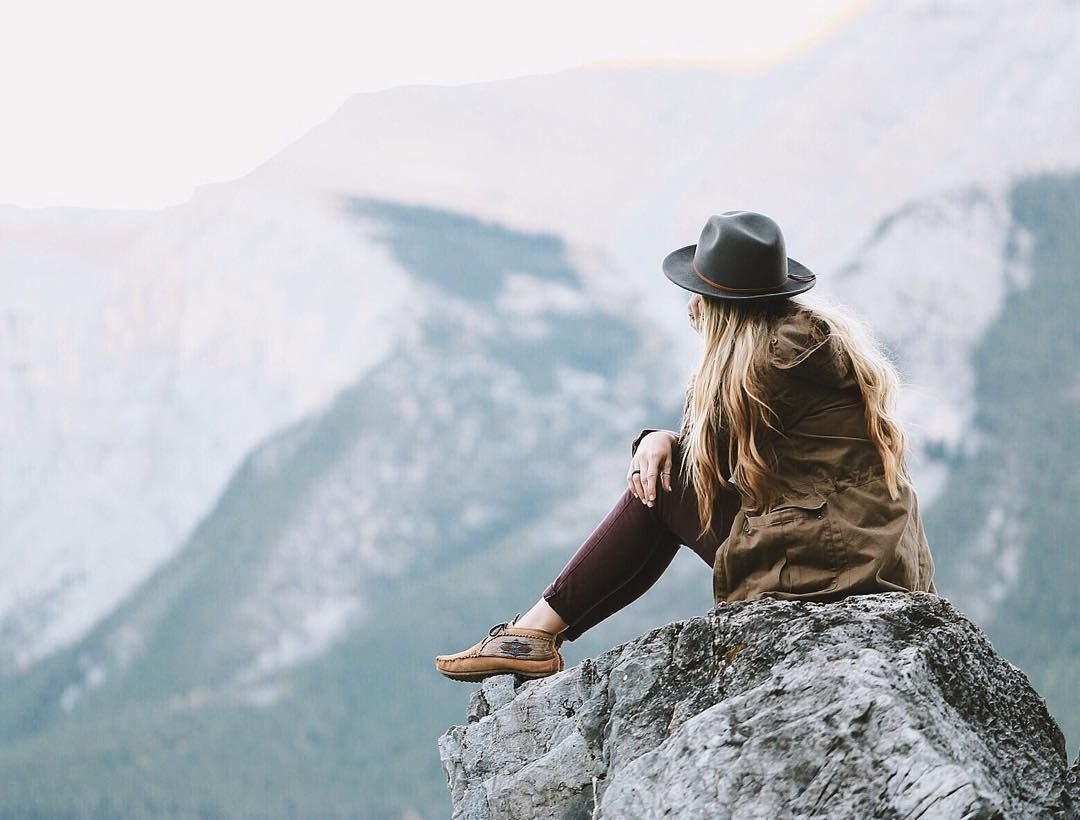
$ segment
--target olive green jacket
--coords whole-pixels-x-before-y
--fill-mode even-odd
[[[746,494],[728,535],[717,551],[713,572],[715,602],[773,598],[803,600],[830,600],[853,594],[894,591],[937,591],[933,580],[934,566],[913,486],[898,476],[899,498],[890,498],[880,455],[867,434],[864,403],[849,360],[830,337],[827,328],[798,311],[778,325],[769,344],[770,403],[778,414],[783,435],[773,438],[779,473],[789,488],[764,511],[754,511]]]

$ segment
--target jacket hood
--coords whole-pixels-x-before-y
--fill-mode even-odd
[[[826,386],[845,387],[856,384],[850,358],[830,331],[828,324],[804,311],[796,311],[778,324],[770,340],[769,362],[772,367],[789,372],[792,377],[812,381]]]

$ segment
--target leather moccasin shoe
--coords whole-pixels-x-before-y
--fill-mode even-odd
[[[435,661],[436,670],[450,679],[476,682],[493,675],[515,674],[525,678],[542,678],[563,670],[565,665],[558,647],[562,642],[561,636],[542,630],[514,626],[519,616],[510,621],[493,626],[486,637],[471,647],[455,654],[436,656]]]

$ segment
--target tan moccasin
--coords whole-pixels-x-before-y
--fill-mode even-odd
[[[502,674],[515,674],[525,678],[542,678],[563,670],[565,665],[558,647],[562,642],[561,636],[542,630],[514,626],[518,616],[511,621],[493,626],[486,637],[468,649],[449,655],[440,655],[435,658],[436,669],[447,678],[466,681],[479,681],[490,676]]]

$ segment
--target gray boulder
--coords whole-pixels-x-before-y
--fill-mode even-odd
[[[456,819],[487,820],[678,818],[1076,818],[1076,766],[1069,768],[1063,735],[1023,672],[996,654],[982,632],[944,599],[928,594],[891,593],[853,597],[831,604],[772,601],[723,604],[708,615],[664,626],[550,678],[522,683],[510,675],[488,679],[471,697],[466,725],[450,727],[438,744]]]

